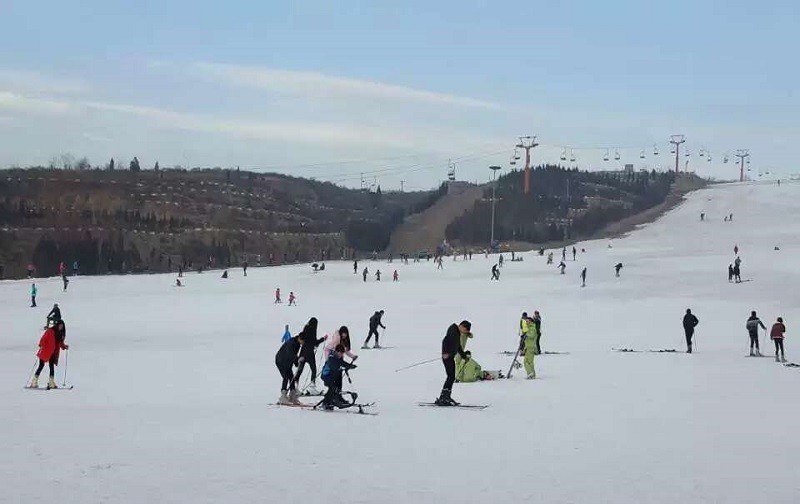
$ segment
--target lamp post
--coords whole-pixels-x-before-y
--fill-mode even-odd
[[[492,192],[492,200],[491,223],[491,228],[490,249],[494,248],[493,247],[494,241],[495,219],[496,195],[496,189],[497,171],[502,168],[499,166],[494,165],[489,167],[492,172],[493,177]]]

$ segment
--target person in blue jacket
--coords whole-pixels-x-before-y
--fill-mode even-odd
[[[358,367],[354,364],[350,363],[344,361],[345,348],[341,343],[335,347],[334,351],[329,357],[322,369],[321,376],[323,382],[328,389],[320,405],[324,409],[330,410],[335,407],[344,408],[351,406],[351,403],[346,401],[341,395],[343,370],[346,371]]]
[[[282,343],[284,343],[290,339],[291,339],[292,336],[289,330],[289,326],[287,323],[285,326],[285,331],[282,337]]]

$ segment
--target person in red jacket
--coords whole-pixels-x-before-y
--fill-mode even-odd
[[[770,332],[770,336],[774,343],[775,347],[775,358],[776,362],[786,362],[783,342],[786,329],[782,317],[778,317],[777,322],[773,324]],[[780,350],[780,359],[778,354]]]
[[[39,365],[35,373],[29,386],[31,388],[38,388],[38,380],[46,362],[49,364],[49,379],[47,389],[57,388],[54,378],[55,370],[55,366],[58,365],[59,354],[61,349],[67,350],[70,346],[64,343],[66,333],[64,321],[59,319],[53,327],[46,329],[39,342],[39,351],[36,353],[39,360]]]

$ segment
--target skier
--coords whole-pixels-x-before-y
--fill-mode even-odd
[[[356,260],[354,260],[353,265],[353,274],[357,274],[358,266],[358,261]]]
[[[393,275],[393,280],[394,282],[398,282],[399,280],[399,275],[397,270],[394,270]]]
[[[565,261],[566,259],[566,247],[562,248],[562,261]]]
[[[616,277],[619,277],[620,275],[619,273],[623,266],[624,265],[620,262],[621,263],[617,263],[614,268],[615,268]]]
[[[76,276],[78,275],[79,265],[78,259],[73,262],[73,275]]]
[[[750,356],[761,356],[758,338],[758,332],[759,326],[766,330],[766,328],[762,322],[757,316],[756,311],[752,311],[751,316],[747,319],[746,326],[750,339]],[[753,348],[755,345],[755,353],[754,355]]]
[[[362,273],[364,283],[365,282],[367,281],[367,277],[369,272],[367,267],[365,267]]]
[[[537,353],[536,342],[538,338],[538,332],[535,324],[533,320],[529,318],[525,318],[522,322],[523,337],[521,343],[522,347],[520,353],[524,354],[524,365],[527,375],[527,379],[532,379],[536,378],[534,360],[535,356]]]
[[[282,344],[287,342],[292,337],[290,332],[289,330],[289,326],[287,323],[285,326],[285,331],[282,337],[281,342]]]
[[[344,354],[351,358],[353,362],[359,357],[351,351],[352,347],[349,333],[349,329],[345,326],[341,326],[337,331],[333,332],[333,335],[329,337],[324,348],[324,353],[326,360],[338,345],[342,345],[344,348]]]
[[[520,338],[518,347],[521,354],[524,347],[523,343],[525,339],[530,328],[530,319],[527,312],[523,312],[520,319],[519,326],[519,338]]]
[[[545,264],[549,265],[553,263],[553,253],[551,252],[549,252],[547,256],[547,263]]]
[[[701,221],[704,221],[705,213],[702,213],[701,211],[700,217]]]
[[[734,271],[733,264],[729,264],[728,271],[728,279],[729,283],[733,281],[734,275]]]
[[[275,295],[275,299],[274,303],[277,304],[282,303],[281,296],[280,288],[276,288]]]
[[[275,361],[277,367],[282,377],[281,394],[277,404],[300,404],[295,386],[296,382],[292,372],[293,366],[298,364],[299,360],[298,354],[304,342],[304,333],[297,335],[284,342],[276,354]]]
[[[734,252],[735,256],[738,256],[738,253],[739,249],[738,244],[735,244],[734,248]]]
[[[288,299],[289,303],[287,304],[290,306],[296,306],[296,297],[293,292],[291,290]]]
[[[512,262],[516,261],[515,260],[515,251],[511,251]]]
[[[176,285],[174,286],[179,287],[183,287],[183,283],[182,285],[180,278],[176,279]]]
[[[28,264],[27,267],[27,278],[29,279],[33,277],[35,270],[35,266],[32,264]]]
[[[54,380],[55,368],[58,364],[59,354],[61,349],[67,350],[70,346],[64,343],[66,332],[64,322],[60,319],[54,326],[46,329],[41,338],[39,344],[39,349],[36,355],[39,360],[39,365],[29,385],[30,388],[38,388],[38,380],[46,362],[49,366],[49,378],[47,386],[47,390],[58,388]]]
[[[576,261],[576,258],[577,250],[575,246],[572,247],[573,261]]]
[[[531,319],[533,323],[536,330],[535,343],[535,355],[541,354],[540,344],[542,332],[541,331],[542,319],[540,313],[535,309],[533,318]]]
[[[183,277],[183,267],[184,266],[180,265],[178,267],[178,278]]]
[[[294,382],[298,382],[307,363],[311,371],[310,384],[304,391],[310,395],[315,395],[319,393],[316,387],[315,381],[317,376],[317,369],[315,357],[315,351],[317,347],[327,339],[327,335],[317,339],[317,329],[318,323],[316,318],[312,317],[302,330],[301,334],[304,342],[300,350],[300,358],[298,361],[298,368],[294,378]]]
[[[735,282],[736,283],[741,283],[741,277],[740,262],[735,262],[733,269],[733,274]]]
[[[558,266],[558,268],[560,268],[560,272],[563,276],[565,274],[565,270],[566,266],[565,262],[562,260]]]
[[[62,320],[61,310],[56,302],[53,307],[49,313],[48,312],[47,318],[48,326],[51,326]]]
[[[586,279],[587,269],[588,268],[584,267],[580,275],[582,280],[582,287],[585,287],[586,285]]]
[[[382,323],[382,317],[384,314],[384,310],[379,310],[372,315],[369,320],[369,332],[367,338],[362,346],[362,349],[367,349],[369,341],[374,334],[375,338],[375,343],[373,348],[380,348],[378,339],[379,339],[378,327],[385,329],[385,327]]]
[[[499,257],[499,262],[498,260],[499,267],[502,267],[503,265],[504,259],[502,254],[500,254]]]
[[[248,265],[247,261],[244,261],[242,265],[243,270],[243,274],[246,278],[247,275],[247,271]]]
[[[464,320],[459,325],[451,324],[448,328],[445,336],[442,341],[442,353],[441,355],[446,374],[446,379],[439,397],[435,400],[435,404],[439,406],[457,406],[459,403],[452,399],[451,394],[453,384],[455,381],[455,355],[458,354],[464,359],[470,358],[461,347],[460,338],[460,334],[470,332],[471,328],[471,322]]]
[[[685,336],[687,347],[686,353],[692,353],[692,338],[694,333],[695,327],[700,323],[696,316],[692,314],[691,310],[687,308],[686,313],[683,318],[683,327],[685,332]]]
[[[435,262],[437,262],[437,270],[439,269],[443,269],[443,263],[441,255],[438,259],[438,262],[436,259]]]
[[[491,273],[491,280],[499,280],[499,275],[500,275],[498,267],[498,265],[496,264],[492,266]]]
[[[66,292],[68,287],[69,281],[68,277],[67,276],[65,272],[62,277],[63,287],[63,291]]]
[[[223,279],[227,279],[228,277],[228,271],[226,270],[225,269],[221,277]]]
[[[36,307],[36,298],[38,291],[37,287],[36,287],[35,283],[32,283],[31,290],[30,289],[31,299],[31,307]]]
[[[786,330],[782,317],[778,317],[776,323],[771,327],[770,336],[774,343],[775,347],[775,358],[776,362],[786,362],[784,350],[784,334]],[[780,359],[778,355],[780,349]]]
[[[323,382],[328,388],[321,403],[322,409],[331,410],[335,407],[342,408],[346,408],[353,405],[341,396],[343,368],[346,371],[357,368],[356,364],[344,362],[344,356],[346,351],[344,345],[340,344],[334,347],[334,351],[330,354],[322,369],[321,376]]]
[[[380,281],[381,274],[380,270],[377,270],[375,274],[376,280],[376,281]]]

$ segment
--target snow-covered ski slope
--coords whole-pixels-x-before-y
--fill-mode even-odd
[[[65,294],[58,278],[39,281],[39,309],[28,308],[29,281],[0,281],[0,502],[115,503],[467,503],[480,502],[613,503],[788,503],[800,501],[799,371],[765,358],[744,358],[749,346],[744,321],[755,308],[768,327],[779,314],[787,321],[787,358],[800,362],[800,264],[800,183],[777,185],[722,185],[691,194],[686,202],[657,221],[620,239],[577,244],[587,249],[563,276],[533,253],[524,253],[524,262],[505,262],[500,282],[489,281],[492,258],[475,255],[471,262],[445,260],[445,271],[437,271],[433,262],[407,265],[362,261],[371,270],[368,283],[352,273],[352,263],[331,262],[324,273],[313,274],[309,266],[251,270],[245,279],[237,268],[226,281],[216,272],[186,274],[184,288],[174,288],[174,275],[74,278]],[[377,309],[386,309],[384,343],[397,348],[362,352],[350,386],[364,402],[377,401],[378,416],[359,416],[267,406],[278,398],[280,382],[273,360],[286,322],[296,334],[311,315],[319,318],[322,332],[348,324],[358,347],[366,336],[368,317]],[[395,373],[397,368],[437,356],[447,324],[469,318],[476,337],[468,345],[484,368],[507,370],[511,358],[497,353],[515,348],[519,314],[536,309],[544,316],[542,349],[571,352],[537,358],[538,380],[515,379],[454,386],[456,400],[492,405],[482,412],[416,406],[437,396],[445,376],[438,362]],[[60,304],[68,326],[70,392],[32,392],[24,389],[46,313],[55,301]],[[684,350],[681,317],[688,306],[699,316],[696,353],[618,353],[611,347]],[[726,270],[738,243],[745,284],[728,284]],[[273,291],[298,294],[297,307],[273,304]],[[588,287],[580,288],[579,271],[588,266]],[[624,262],[621,278],[614,278],[614,263]],[[379,284],[372,274],[378,267],[385,275]],[[387,281],[397,267],[401,282]],[[734,222],[723,222],[723,215],[733,212]]]

